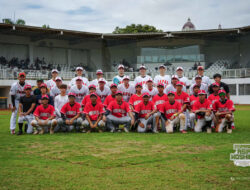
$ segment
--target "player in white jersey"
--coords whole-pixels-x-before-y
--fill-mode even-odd
[[[146,86],[144,89],[143,87],[142,94],[147,93],[149,94],[149,98],[151,98],[148,100],[152,101],[152,99],[156,94],[157,96],[158,92],[157,88],[153,87],[153,81],[151,77],[150,77],[146,84]]]
[[[125,75],[124,74],[124,67],[121,63],[118,67],[118,75],[114,77],[112,81],[114,81],[112,82],[118,85],[122,83]]]
[[[164,88],[165,87],[169,84],[171,84],[171,78],[170,76],[165,74],[166,70],[165,66],[164,65],[160,65],[159,68],[159,72],[160,74],[155,76],[154,80],[154,84],[156,85],[160,83],[164,84]]]
[[[89,82],[87,78],[82,76],[83,74],[84,69],[81,67],[77,67],[76,70],[77,77],[74,77],[69,84],[69,88],[70,88],[75,85],[76,85],[76,78],[77,80],[80,76],[82,80],[82,84],[87,87],[89,86]]]
[[[208,93],[208,88],[207,84],[206,84],[202,82],[202,77],[199,75],[197,75],[193,78],[195,78],[195,83],[191,85],[190,90],[190,95],[193,95],[193,90],[194,86],[198,85],[200,89],[201,90],[205,90],[206,94]]]
[[[62,107],[68,102],[68,97],[66,93],[67,93],[67,85],[65,84],[61,84],[59,88],[60,88],[60,94],[55,97],[54,104],[56,115],[57,117],[61,117],[61,112],[60,112]]]
[[[72,86],[70,89],[69,93],[75,93],[76,95],[75,101],[80,104],[81,104],[81,103],[83,99],[89,92],[88,87],[84,85],[83,86],[82,76],[81,78],[80,76],[76,78],[76,85]]]
[[[108,85],[104,85],[106,84],[105,80],[106,79],[100,78],[98,82],[98,86],[96,90],[96,94],[101,98],[102,103],[103,103],[106,97],[111,94],[110,87],[109,89]]]
[[[212,85],[211,84],[210,78],[206,76],[204,76],[204,67],[202,66],[198,66],[197,71],[197,75],[200,75],[202,78],[202,83],[204,83],[208,86]],[[195,76],[192,80],[193,85],[195,82]]]
[[[129,83],[130,79],[130,77],[128,76],[124,76],[123,81],[123,83],[118,85],[118,91],[121,91],[123,96],[123,100],[127,102],[128,102],[130,98],[134,93],[135,95],[135,87],[134,85]]]
[[[10,89],[10,93],[12,105],[12,113],[10,121],[10,126],[11,134],[15,134],[16,122],[17,115],[17,111],[19,106],[20,97],[22,97],[26,94],[25,93],[24,89],[25,85],[30,85],[29,83],[25,82],[26,76],[27,75],[23,72],[22,72],[18,74],[18,81],[12,84]]]
[[[170,78],[173,78],[171,80],[171,84],[170,84],[164,89],[164,93],[167,94],[171,91],[176,92],[176,85],[179,80],[177,75],[174,75]],[[182,91],[186,92],[186,88],[187,87],[183,86]]]
[[[148,75],[146,75],[146,67],[143,65],[141,65],[139,69],[140,75],[141,76],[137,76],[134,81],[134,84],[136,84],[140,83],[144,89],[146,87],[146,83],[151,77]]]
[[[91,81],[90,84],[91,85],[95,85],[97,87],[98,86],[98,82],[100,78],[103,78],[103,71],[100,69],[96,71],[96,74],[97,78]],[[106,84],[104,85],[108,85],[108,83],[105,79]]]
[[[189,89],[190,85],[191,85],[189,80],[188,79],[188,78],[183,75],[184,71],[182,67],[177,67],[176,71],[176,75],[178,76],[179,81],[183,83],[186,88]]]
[[[50,91],[50,96],[53,97],[54,100],[56,96],[60,94],[60,87],[62,83],[62,81],[61,77],[56,77],[55,82],[56,84],[57,85],[53,87]]]
[[[50,90],[55,86],[56,86],[55,80],[59,73],[57,69],[53,69],[51,72],[52,76],[52,79],[48,80],[45,84],[46,84],[48,89]]]

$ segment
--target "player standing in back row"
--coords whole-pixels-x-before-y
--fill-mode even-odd
[[[140,76],[137,76],[134,81],[134,83],[135,85],[139,83],[141,84],[144,89],[146,86],[146,82],[151,78],[150,76],[146,74],[147,70],[145,66],[143,65],[141,65],[139,69]]]
[[[165,74],[166,70],[166,69],[164,65],[160,65],[159,68],[159,72],[160,74],[155,76],[154,80],[154,84],[156,85],[160,83],[164,84],[164,89],[167,85],[171,84],[171,78],[170,76]]]
[[[124,65],[120,64],[118,67],[118,75],[113,78],[113,83],[117,84],[118,85],[122,83],[125,75],[124,74]]]

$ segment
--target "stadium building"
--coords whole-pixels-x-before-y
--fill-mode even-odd
[[[167,74],[173,75],[177,66],[182,66],[185,72],[185,76],[191,79],[196,73],[197,66],[201,65],[205,67],[205,75],[209,76],[212,80],[213,74],[218,73],[222,75],[223,81],[229,84],[231,97],[235,104],[250,104],[250,26],[236,28],[222,29],[220,25],[218,29],[204,30],[196,30],[194,25],[190,19],[184,25],[181,31],[170,31],[158,33],[122,34],[109,34],[95,33],[58,29],[47,29],[39,27],[27,26],[4,24],[0,24],[0,97],[9,97],[9,92],[11,84],[17,79],[17,74],[22,71],[27,72],[27,78],[34,86],[37,78],[49,79],[52,67],[60,70],[60,75],[66,82],[75,76],[74,70],[76,66],[80,66],[84,67],[86,71],[85,75],[91,80],[95,78],[95,73],[96,69],[101,69],[105,72],[104,76],[109,82],[117,73],[117,66],[121,63],[125,65],[127,74],[133,79],[138,75],[138,69],[139,65],[144,64],[148,69],[148,74],[153,77],[158,73],[157,69],[159,65],[164,64],[167,66]],[[10,97],[7,104],[10,105]]]

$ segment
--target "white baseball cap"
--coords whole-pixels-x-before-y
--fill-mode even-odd
[[[59,80],[62,81],[61,77],[57,77],[56,76],[55,81]]]
[[[96,72],[96,74],[103,74],[103,71],[100,69],[99,68]]]
[[[121,67],[122,68],[124,69],[124,65],[120,64],[118,67],[118,71]]]
[[[82,77],[78,76],[76,79],[76,81],[79,80],[83,81]]]
[[[85,70],[81,67],[77,67],[76,70],[76,71],[79,70],[83,70],[81,71]]]
[[[130,80],[130,78],[127,74],[126,76],[124,76],[123,80],[127,79]]]
[[[54,69],[50,72],[53,73],[54,72],[58,73],[60,72],[56,69]]]
[[[178,67],[177,66],[176,71],[181,70],[183,71],[183,67]]]
[[[165,69],[166,68],[165,65],[161,65],[157,68],[161,69],[159,68],[164,68]]]
[[[98,83],[103,82],[106,84],[106,82],[104,78],[100,78],[98,81]]]
[[[170,78],[175,79],[173,78],[179,79],[177,75],[172,75],[172,77]]]
[[[146,69],[146,66],[144,65],[142,65],[138,68],[141,69]]]

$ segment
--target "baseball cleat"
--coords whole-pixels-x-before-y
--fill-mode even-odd
[[[212,129],[211,128],[207,128],[207,133],[212,133]]]
[[[232,133],[232,129],[227,129],[227,133],[231,134]]]
[[[129,130],[125,127],[124,126],[124,131],[127,133],[129,133]]]
[[[11,130],[11,133],[12,135],[15,134],[15,130]]]
[[[22,135],[23,133],[24,132],[20,131],[16,134],[18,135]]]
[[[43,135],[41,134],[44,134],[44,129],[42,128],[39,133],[39,134]]]

